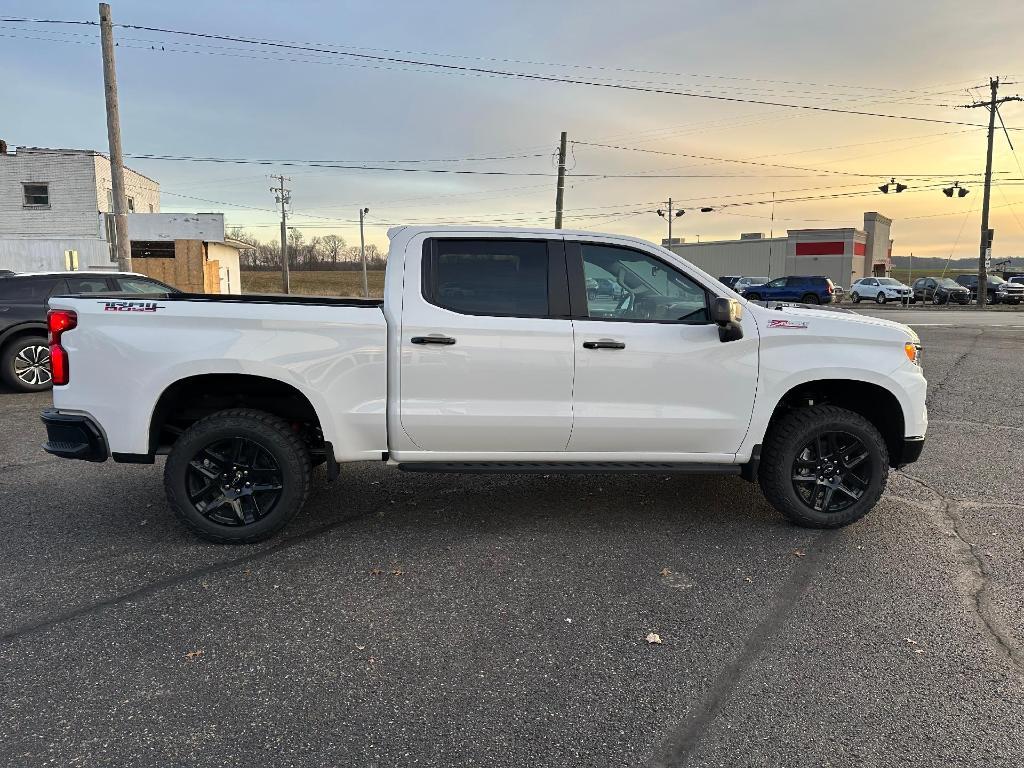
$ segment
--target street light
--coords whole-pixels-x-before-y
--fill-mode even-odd
[[[888,194],[890,190],[890,187],[893,187],[895,193],[900,193],[907,189],[907,185],[895,182],[895,178],[891,178],[890,182],[881,185],[877,188],[884,194]]]
[[[950,187],[944,188],[942,191],[945,196],[952,198],[955,192],[957,197],[962,198],[969,194],[969,190],[966,189],[959,186],[959,182],[957,181]]]

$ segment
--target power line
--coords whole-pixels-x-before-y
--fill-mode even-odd
[[[121,28],[228,42],[234,42],[277,49],[294,50],[373,61],[422,67],[448,73],[470,73],[541,82],[559,83],[709,100],[731,103],[743,103],[820,112],[983,128],[987,126],[972,123],[909,115],[901,115],[807,104],[795,104],[778,101],[685,91],[623,83],[602,82],[590,79],[575,78],[427,61],[400,57],[342,51],[309,45],[286,43],[212,33],[205,33],[142,25],[120,24]],[[67,20],[10,18],[5,16],[0,21],[48,24],[69,24],[93,26],[96,22]]]

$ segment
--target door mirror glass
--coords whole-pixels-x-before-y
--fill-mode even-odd
[[[716,297],[712,303],[711,311],[712,319],[719,327],[719,337],[722,342],[733,341],[742,338],[743,334],[740,322],[742,318],[742,307],[738,301],[723,297]]]

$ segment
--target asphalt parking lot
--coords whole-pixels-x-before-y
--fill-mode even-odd
[[[816,532],[790,527],[762,499],[756,489],[735,477],[419,475],[359,465],[330,485],[321,478],[306,510],[279,539],[261,545],[229,548],[205,544],[178,527],[165,508],[159,467],[65,462],[44,455],[38,414],[50,397],[0,392],[0,760],[2,766],[681,766],[1020,766],[1024,757],[1024,450],[1024,329],[1000,325],[929,326],[922,320],[931,425],[923,460],[892,476],[887,494],[869,517],[844,531]]]

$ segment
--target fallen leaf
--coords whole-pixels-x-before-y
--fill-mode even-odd
[[[659,573],[661,577],[666,577],[672,574],[672,570],[667,567],[663,567]]]
[[[404,574],[404,572],[401,568],[397,568],[393,570],[392,569],[391,574],[395,576],[400,576]]]
[[[806,554],[803,550],[799,549],[795,549],[792,553],[794,556],[799,557],[801,558],[806,556]]]
[[[925,651],[925,650],[920,648],[917,648],[913,649],[915,653],[919,654],[923,654]]]
[[[204,649],[198,649],[186,653],[184,658],[191,659],[198,658],[204,655]]]
[[[662,639],[659,634],[651,632],[646,637],[646,641],[650,644],[661,644],[663,643]]]
[[[914,640],[910,638],[906,638],[906,642],[909,644],[917,646],[919,644]]]
[[[361,651],[365,649],[367,647],[364,645],[356,645],[355,647],[359,650]]]
[[[744,577],[745,582],[752,583],[752,578],[748,576]]]
[[[372,576],[377,576],[382,575],[383,571],[382,569],[378,568],[373,568],[370,572],[371,577]]]

